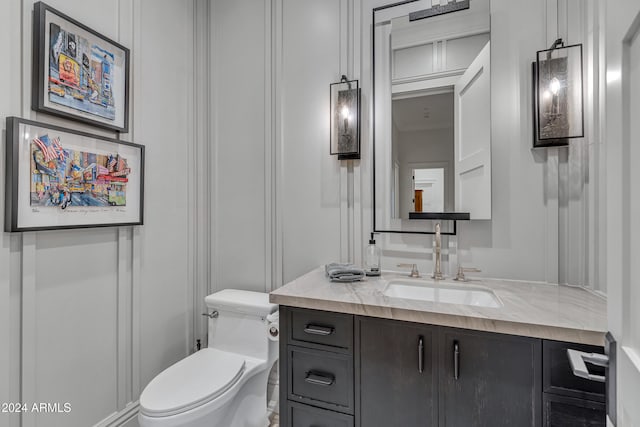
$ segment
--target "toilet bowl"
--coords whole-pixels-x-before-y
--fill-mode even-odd
[[[208,324],[208,347],[201,350],[174,364],[158,375],[147,385],[140,397],[139,423],[141,427],[268,427],[267,404],[267,387],[269,372],[277,358],[277,341],[268,338],[270,322],[277,310],[277,305],[268,302],[268,294],[255,292],[235,290],[223,290],[204,298],[211,315]]]

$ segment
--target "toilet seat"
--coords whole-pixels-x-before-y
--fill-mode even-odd
[[[202,405],[215,399],[231,388],[243,375],[245,368],[245,358],[240,355],[211,348],[205,348],[178,362],[161,373],[153,379],[145,389],[140,397],[140,409],[143,414],[152,417],[163,417],[181,413]]]

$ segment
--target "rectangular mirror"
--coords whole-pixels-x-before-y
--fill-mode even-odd
[[[439,2],[416,0],[373,9],[373,77],[374,133],[373,137],[374,173],[374,231],[411,232],[427,231],[427,225],[421,220],[409,219],[419,213],[441,213],[468,212],[471,219],[491,219],[491,151],[490,0],[462,0],[441,6]]]

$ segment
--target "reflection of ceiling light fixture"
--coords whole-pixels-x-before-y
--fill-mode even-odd
[[[409,20],[410,22],[431,17],[437,16],[462,10],[469,9],[470,5],[468,0],[450,0],[444,5],[439,4],[427,9],[423,10],[409,13]]]
[[[534,145],[566,145],[569,138],[579,138],[584,136],[583,111],[583,82],[582,43],[565,47],[562,39],[557,39],[549,49],[538,51],[534,69],[535,127],[536,132]]]
[[[344,74],[339,82],[330,84],[330,155],[338,155],[340,160],[353,159],[360,159],[360,92],[358,84],[358,80],[348,80]]]

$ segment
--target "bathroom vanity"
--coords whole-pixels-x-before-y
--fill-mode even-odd
[[[458,286],[460,290],[489,291],[499,300],[499,307],[478,306],[471,298],[460,304],[442,303],[432,295],[429,301],[388,296],[394,284],[429,287],[439,284],[429,281],[412,281],[399,274],[385,273],[382,277],[349,284],[328,282],[322,269],[317,269],[272,292],[271,301],[280,304],[281,339],[280,343],[281,425],[294,427],[403,426],[605,426],[604,384],[574,376],[567,357],[567,348],[590,352],[602,352],[606,322],[606,300],[581,288],[496,280],[485,280],[457,285],[441,283],[443,288]]]

